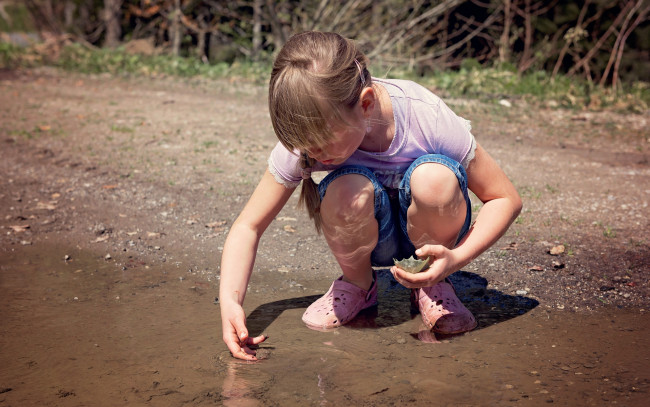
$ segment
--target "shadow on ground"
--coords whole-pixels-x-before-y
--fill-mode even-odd
[[[515,296],[509,295],[497,290],[487,288],[488,280],[477,274],[464,271],[458,271],[450,276],[450,277],[459,297],[464,304],[476,317],[478,324],[477,329],[483,329],[498,323],[501,323],[526,313],[530,311],[539,305],[538,301],[534,299],[519,295]]]
[[[476,316],[478,323],[477,329],[482,329],[508,320],[524,314],[538,306],[539,301],[522,296],[511,296],[497,290],[487,288],[488,281],[477,274],[464,271],[459,271],[450,276],[458,296],[468,309]],[[388,270],[380,270],[378,274],[379,305],[363,311],[351,322],[346,325],[351,328],[381,328],[399,325],[412,319],[417,315],[411,310],[410,297],[410,290],[397,283]],[[247,318],[247,324],[252,335],[258,335],[262,333],[286,310],[301,308],[306,308],[322,295],[307,296],[285,299],[263,304],[254,309]]]

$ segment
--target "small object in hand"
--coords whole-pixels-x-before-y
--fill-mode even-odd
[[[409,273],[415,274],[420,272],[428,267],[429,256],[424,260],[416,259],[412,256],[407,259],[403,259],[398,261],[397,259],[393,259],[396,266],[400,267],[400,268]]]

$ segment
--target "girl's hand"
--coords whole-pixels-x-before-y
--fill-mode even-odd
[[[390,270],[394,277],[399,283],[408,288],[420,288],[433,286],[457,270],[458,263],[453,251],[441,245],[424,245],[414,253],[420,258],[430,258],[430,267],[422,272],[415,274],[409,273],[405,271],[397,266],[393,266]]]
[[[222,321],[223,339],[231,353],[233,357],[244,360],[254,361],[257,360],[255,350],[250,348],[250,346],[257,345],[265,341],[268,337],[264,335],[252,338],[248,336],[248,331],[245,324],[245,314],[242,307],[236,304],[222,307]]]

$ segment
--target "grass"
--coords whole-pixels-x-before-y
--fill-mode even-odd
[[[616,232],[609,226],[605,226],[603,232],[603,236],[605,236],[607,238],[612,238],[616,237]]]
[[[638,82],[624,85],[622,89],[615,91],[609,88],[603,88],[586,80],[559,75],[553,78],[545,71],[534,71],[520,74],[512,67],[507,66],[495,67],[484,67],[468,58],[458,71],[440,71],[424,77],[418,77],[406,71],[389,70],[389,77],[413,79],[441,93],[454,97],[472,97],[497,103],[503,99],[518,99],[523,98],[530,101],[547,102],[551,106],[569,108],[591,108],[595,110],[609,108],[635,113],[644,113],[650,104],[650,83]]]
[[[126,126],[114,125],[111,126],[111,131],[115,132],[126,133],[134,133],[135,131],[134,129]]]
[[[531,186],[525,186],[518,188],[520,196],[523,198],[539,199],[542,195],[542,192]]]
[[[602,88],[588,81],[559,75],[552,79],[546,71],[535,71],[519,75],[512,66],[490,67],[483,66],[468,58],[459,70],[439,71],[420,77],[405,68],[393,67],[371,67],[375,75],[414,80],[445,96],[478,98],[496,103],[503,99],[523,99],[547,103],[551,107],[604,109],[611,108],[627,112],[644,113],[650,104],[650,84],[643,82],[627,84],[617,91],[607,88]],[[271,68],[271,56],[267,55],[261,62],[242,60],[229,64],[223,62],[205,63],[195,58],[174,57],[163,55],[146,56],[129,54],[122,48],[112,49],[91,49],[78,44],[68,45],[62,49],[57,59],[51,59],[47,55],[38,53],[35,48],[20,48],[7,43],[0,43],[0,68],[33,67],[43,65],[52,65],[70,71],[93,74],[105,73],[151,77],[173,76],[178,77],[239,80],[261,85],[266,85]]]

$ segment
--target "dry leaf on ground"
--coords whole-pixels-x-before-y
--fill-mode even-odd
[[[45,202],[39,201],[34,209],[37,210],[47,210],[51,211],[56,209],[56,204],[59,202],[55,201]]]
[[[30,228],[30,225],[12,225],[8,227],[13,230],[16,234],[17,233],[23,232]]]
[[[216,232],[219,232],[224,230],[225,228],[225,224],[228,223],[224,220],[219,220],[221,221],[216,221],[208,223],[205,226],[212,229]]]

